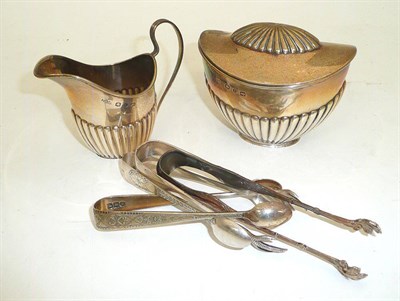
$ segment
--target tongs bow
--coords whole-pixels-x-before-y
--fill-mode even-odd
[[[168,200],[163,202],[159,199],[142,207],[133,205],[134,201],[130,201],[129,206],[120,199],[114,204],[112,198],[103,199],[96,203],[94,210],[99,217],[96,221],[102,221],[104,228],[110,228],[109,222],[112,216],[113,229],[129,229],[142,227],[144,222],[149,226],[198,221],[208,221],[216,236],[222,243],[235,248],[242,248],[250,243],[257,249],[274,252],[281,252],[285,249],[272,246],[266,243],[276,240],[310,254],[333,265],[341,274],[350,279],[358,280],[368,276],[355,267],[349,267],[346,261],[337,259],[291,239],[271,230],[290,219],[293,206],[302,208],[355,230],[362,230],[369,234],[382,232],[376,223],[365,219],[349,220],[329,213],[301,202],[295,194],[289,190],[283,190],[279,183],[269,180],[263,185],[245,178],[231,171],[208,162],[191,154],[167,144],[160,142],[150,141],[139,147],[135,153],[127,154],[120,162],[121,172],[126,180],[149,192]],[[221,188],[228,193],[212,194],[190,188],[175,179],[172,173]],[[239,196],[252,200],[255,205],[251,210],[237,212],[220,199],[227,196]],[[157,206],[171,204],[185,212],[160,212],[136,211],[144,208]],[[261,236],[254,235],[249,229],[259,232]]]

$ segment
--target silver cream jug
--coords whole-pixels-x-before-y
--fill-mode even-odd
[[[154,47],[153,52],[139,55],[125,61],[112,65],[94,66],[81,63],[65,57],[53,55],[46,56],[37,63],[34,70],[34,75],[39,78],[50,78],[65,88],[71,103],[73,116],[80,134],[90,150],[105,158],[120,158],[126,153],[134,151],[139,145],[148,140],[153,128],[157,112],[165,96],[173,82],[181,65],[183,54],[183,40],[180,32],[176,25],[167,19],[159,19],[153,23],[150,29],[150,37]],[[157,101],[154,85],[157,75],[157,69],[156,56],[159,52],[159,46],[155,37],[156,28],[163,23],[167,23],[171,25],[177,34],[179,50],[175,68],[167,85],[161,96]]]

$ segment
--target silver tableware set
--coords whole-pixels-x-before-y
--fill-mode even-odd
[[[148,141],[160,106],[180,67],[183,55],[183,41],[180,31],[173,22],[161,19],[154,22],[150,29],[150,37],[154,47],[153,52],[141,55],[117,64],[105,66],[91,66],[60,56],[48,56],[39,61],[33,73],[38,77],[52,79],[64,87],[71,101],[72,113],[79,131],[89,149],[104,158],[118,158],[121,175],[128,182],[146,191],[147,195],[129,195],[111,196],[100,199],[93,206],[96,228],[103,231],[136,229],[202,222],[209,228],[210,232],[219,243],[232,249],[242,249],[250,245],[261,251],[280,253],[285,252],[285,248],[273,244],[277,242],[293,247],[331,264],[346,278],[358,280],[366,276],[359,268],[349,266],[345,260],[340,260],[276,232],[275,228],[290,220],[295,210],[310,211],[322,221],[329,221],[341,227],[370,234],[382,233],[378,224],[367,219],[350,220],[330,213],[302,202],[295,192],[284,188],[272,179],[251,180],[166,143],[158,141]],[[332,113],[343,93],[349,65],[357,52],[354,46],[320,42],[316,37],[304,30],[290,25],[270,23],[255,23],[243,27],[231,33],[207,29],[199,38],[199,49],[204,61],[206,83],[212,97],[223,115],[233,126],[244,140],[259,145],[271,147],[284,147],[296,143],[304,134],[317,126]],[[159,46],[155,37],[156,28],[163,23],[171,25],[177,34],[179,50],[176,65],[165,91],[158,100],[154,88],[157,72],[156,56],[159,52]],[[223,200],[229,198],[240,198],[253,204],[249,210],[236,211]],[[188,187],[187,182],[201,183],[219,191],[213,193]],[[181,211],[147,211],[142,209],[157,208],[171,204]]]

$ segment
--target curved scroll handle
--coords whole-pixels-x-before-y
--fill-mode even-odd
[[[155,21],[152,25],[150,29],[150,38],[154,46],[154,50],[151,54],[154,58],[159,52],[159,46],[155,36],[155,32],[158,26],[163,23],[167,23],[171,25],[175,31],[178,39],[178,45],[179,47],[177,61],[175,67],[175,68],[167,85],[165,89],[158,102],[157,109],[158,111],[164,98],[166,94],[170,88],[174,80],[181,65],[184,49],[183,43],[183,39],[180,31],[176,25],[172,22],[166,19],[160,19]]]

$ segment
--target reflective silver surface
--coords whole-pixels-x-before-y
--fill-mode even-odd
[[[205,170],[212,176],[216,177],[222,186],[231,191],[248,197],[252,194],[277,198],[283,202],[309,210],[317,214],[341,224],[357,230],[362,230],[368,233],[380,233],[381,231],[378,225],[371,221],[365,219],[349,220],[326,212],[306,204],[300,202],[295,193],[289,190],[275,190],[260,185],[228,170],[212,164],[181,150],[167,144],[160,142],[151,141],[144,144],[138,148],[135,154],[136,166],[141,173],[141,177],[147,178],[147,180],[153,182],[154,178],[163,183],[165,190],[159,195],[165,197],[170,200],[174,200],[177,195],[184,197],[183,201],[186,202],[188,196],[195,205],[200,196],[205,196],[204,193],[186,189],[182,191],[183,186],[170,185],[176,183],[169,181],[170,183],[163,182],[159,175],[162,170],[160,163],[165,160],[168,164],[164,165],[164,176],[176,169],[184,167],[196,167],[204,171]],[[299,242],[273,231],[266,227],[255,226],[250,222],[240,218],[240,224],[251,229],[255,229],[260,233],[266,235],[275,240],[291,246],[316,257],[334,266],[341,274],[350,279],[357,280],[362,279],[368,275],[361,273],[360,268],[348,266],[347,262],[328,255]],[[206,199],[213,201],[209,204],[202,202],[200,206],[209,205],[222,211],[230,211],[234,210],[225,204],[221,204],[215,197],[211,197],[207,195]],[[220,235],[218,230],[224,228],[220,226],[216,233],[220,239],[227,237],[231,239],[230,235]],[[179,163],[173,159],[178,153]],[[186,156],[190,161],[183,161]],[[157,168],[158,174],[153,172]],[[148,176],[154,177],[151,180]],[[189,191],[195,194],[188,194]],[[236,242],[241,242],[238,238]],[[138,181],[143,184],[142,180]],[[196,199],[192,198],[196,195]]]
[[[51,55],[42,58],[35,66],[34,75],[39,78],[49,78],[61,85],[67,93],[71,103],[73,117],[80,134],[89,149],[104,158],[121,158],[125,153],[134,151],[139,145],[148,140],[152,131],[157,113],[166,94],[174,81],[181,64],[183,56],[183,40],[180,32],[176,25],[167,19],[159,19],[154,22],[150,28],[150,38],[155,49],[151,52],[139,55],[125,61],[111,65],[94,66],[82,63],[63,56]],[[155,86],[157,75],[157,64],[156,57],[159,52],[159,46],[155,36],[156,28],[162,24],[170,24],[177,35],[178,43],[178,54],[176,64],[172,73],[170,79],[160,97],[156,97]]]

